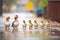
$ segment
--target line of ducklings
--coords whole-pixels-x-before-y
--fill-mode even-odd
[[[42,21],[40,21],[40,24],[38,24],[36,20],[35,19],[33,25],[32,22],[33,21],[29,20],[28,21],[29,30],[30,28],[31,30],[34,25],[35,30],[38,26],[38,25],[41,26],[39,27],[43,29],[45,25],[47,28],[50,26],[50,21],[48,19],[44,25],[44,22]],[[14,20],[12,23],[12,25],[13,29],[17,29],[19,25],[18,17],[19,16],[15,15]],[[9,19],[11,18],[8,16],[6,18],[5,28],[8,29],[9,29],[11,24]],[[23,28],[26,29],[27,25],[26,21],[24,20],[23,19],[22,24]]]

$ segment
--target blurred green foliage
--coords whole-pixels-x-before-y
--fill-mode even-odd
[[[15,3],[16,0],[2,0],[3,4],[12,5],[10,4]]]
[[[39,0],[40,2],[39,3],[39,7],[42,7],[43,8],[48,5],[48,0]],[[29,0],[33,2],[35,6],[36,6],[38,2],[35,2],[38,0]]]

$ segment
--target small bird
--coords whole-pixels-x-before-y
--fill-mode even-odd
[[[47,22],[46,20],[46,25],[50,25],[49,19]]]
[[[19,25],[18,16],[19,15],[15,15],[14,20],[12,24],[13,29],[17,29]]]
[[[38,26],[38,24],[36,20],[34,20],[34,27],[37,28]]]
[[[5,27],[6,29],[10,29],[10,19],[9,21],[10,17],[8,15],[6,18]]]
[[[27,21],[29,22],[28,25],[29,25],[29,29],[31,29],[33,25],[31,22],[31,20]]]
[[[45,25],[47,29],[50,27],[50,22],[51,21],[47,20]]]
[[[44,28],[44,24],[42,20],[40,23],[40,28],[43,29]]]
[[[22,23],[23,28],[27,29],[26,28],[26,23],[24,19]]]

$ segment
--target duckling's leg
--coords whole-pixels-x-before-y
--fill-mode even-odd
[[[16,26],[15,28],[17,31],[18,27],[18,26]]]
[[[30,26],[29,29],[32,29],[32,26]]]
[[[6,26],[6,30],[10,29],[9,26]]]
[[[26,26],[23,28],[26,29]]]
[[[23,29],[26,29],[26,26],[23,26]]]
[[[37,27],[36,25],[34,29],[37,29],[38,25]]]
[[[17,28],[18,27],[14,26],[13,29],[16,30]]]
[[[10,26],[8,26],[7,29],[10,29]]]
[[[15,26],[14,25],[13,30],[15,30]]]
[[[44,26],[39,27],[42,29],[44,29]]]
[[[47,24],[46,29],[49,29],[50,25],[48,25]]]
[[[7,26],[5,28],[7,31]]]

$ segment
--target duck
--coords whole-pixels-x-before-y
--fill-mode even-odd
[[[19,25],[18,16],[19,15],[15,15],[13,23],[13,29],[17,29]]]
[[[10,16],[8,16],[6,17],[5,28],[8,29],[9,29],[11,24],[9,18],[10,20]]]
[[[50,22],[51,21],[47,20],[45,25],[47,29],[50,27]]]
[[[22,25],[24,27],[26,27],[26,23],[25,20],[23,20]]]
[[[40,28],[42,28],[43,30],[44,25],[43,21],[40,21]]]
[[[38,27],[38,24],[36,20],[34,20],[34,27]]]
[[[33,25],[30,19],[28,24],[30,28],[31,27],[33,26]]]

